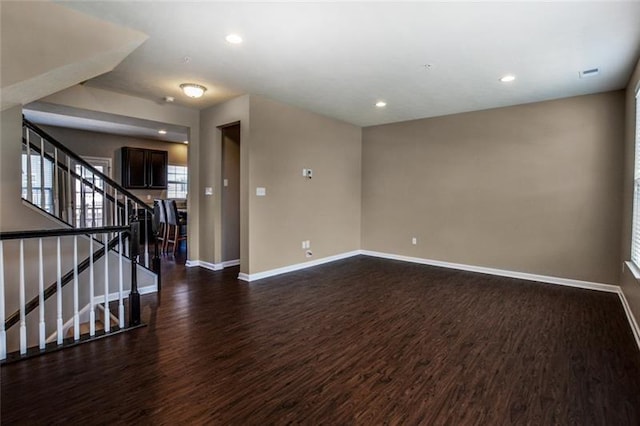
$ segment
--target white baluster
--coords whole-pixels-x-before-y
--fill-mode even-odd
[[[44,138],[40,137],[40,208],[41,208],[47,211],[45,207],[45,192],[44,187],[45,189],[44,176]]]
[[[74,236],[74,270],[73,293],[73,309],[74,339],[75,341],[79,340],[80,336],[79,309],[79,300],[78,265],[78,257],[77,240],[77,236]]]
[[[114,206],[114,213],[112,221],[113,226],[118,226],[120,222],[118,212],[118,204],[117,200],[118,196],[118,192],[116,188],[113,188]],[[116,234],[111,234],[114,235]]]
[[[79,179],[80,185],[80,202],[81,212],[80,210],[81,218],[81,227],[87,227],[86,200],[86,196],[84,180],[85,176],[85,167],[81,165],[80,168],[80,175]]]
[[[93,257],[94,249],[94,239],[92,235],[90,238],[89,254],[90,268],[89,266],[90,278],[90,296],[90,336],[95,336],[95,313],[94,298],[95,294],[94,285],[94,261]]]
[[[7,350],[6,347],[6,334],[4,322],[5,322],[5,313],[4,272],[3,241],[0,240],[0,360],[6,359]]]
[[[63,324],[62,301],[62,286],[61,282],[62,280],[61,257],[61,238],[57,236],[57,281],[56,285],[57,287],[56,291],[57,307],[57,322],[56,326],[57,334],[57,344],[60,345],[63,343]]]
[[[25,283],[24,260],[24,241],[22,238],[20,241],[19,273],[19,279],[20,285],[19,292],[20,314],[20,354],[26,354],[27,348],[27,338],[25,304]]]
[[[59,181],[58,158],[58,150],[54,146],[54,165],[53,169],[54,177],[54,189],[53,193],[54,213],[58,219],[62,217],[60,206],[60,192]]]
[[[26,137],[26,156],[27,178],[27,200],[33,203],[33,198],[32,175],[31,153],[30,138],[30,132],[31,131],[27,130]]]
[[[109,297],[109,282],[108,259],[109,252],[108,247],[108,237],[106,233],[104,236],[104,325],[106,333],[110,332],[110,320]]]
[[[67,179],[68,187],[68,194],[67,198],[68,204],[68,211],[67,215],[68,223],[73,224],[75,223],[78,227],[78,221],[75,214],[74,208],[75,198],[75,194],[72,187],[72,171],[71,158],[67,156],[67,171],[68,181]]]
[[[119,326],[122,330],[125,326],[125,313],[123,301],[123,261],[122,238],[122,232],[118,232],[119,246],[119,251],[118,255],[119,263],[119,306]]]
[[[91,187],[92,193],[92,212],[91,216],[92,220],[92,227],[96,227],[96,220],[95,215],[96,217],[95,206],[95,193],[96,195],[95,186],[95,174],[92,170],[92,189]]]
[[[46,342],[45,310],[44,301],[45,303],[44,294],[44,279],[43,262],[44,264],[43,255],[42,238],[39,238],[39,296],[39,347],[41,350],[45,348]]]

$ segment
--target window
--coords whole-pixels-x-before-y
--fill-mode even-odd
[[[168,165],[167,194],[167,198],[187,199],[188,183],[188,170],[187,166],[182,166]]]
[[[634,264],[640,267],[640,89],[636,91],[636,109],[635,132],[635,155],[634,178],[634,197],[633,206],[632,229],[632,236],[631,259]]]
[[[54,204],[53,203],[53,162],[38,155],[30,155],[30,171],[27,162],[27,154],[22,154],[22,198],[30,201],[35,205],[50,213],[53,213]],[[30,184],[27,177],[30,172]],[[40,163],[43,158],[43,164]],[[28,193],[31,189],[31,194]]]
[[[103,180],[99,176],[95,175],[88,169],[76,163],[75,168],[76,175],[82,177],[82,182],[79,178],[75,180],[75,204],[76,225],[82,227],[100,227],[106,224],[104,220],[106,207],[102,193],[105,187]],[[111,160],[107,158],[102,158],[86,157],[85,160],[103,174],[107,175],[111,167]],[[96,191],[93,191],[93,185],[95,185]]]

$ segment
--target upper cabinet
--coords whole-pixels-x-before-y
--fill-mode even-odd
[[[167,175],[168,155],[168,151],[151,150],[139,148],[122,147],[122,185],[128,189],[167,189]]]

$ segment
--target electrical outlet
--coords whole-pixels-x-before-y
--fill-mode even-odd
[[[412,243],[413,245],[417,245],[417,237],[413,237],[412,239]]]

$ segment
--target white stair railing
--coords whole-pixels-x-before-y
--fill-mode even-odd
[[[96,336],[95,298],[104,297],[104,334],[112,331],[109,309],[109,249],[123,244],[130,236],[138,233],[139,223],[134,222],[130,226],[49,230],[0,233],[0,361],[6,360],[10,352],[15,352],[14,358],[47,350],[65,344],[65,316],[68,320],[67,326],[73,326],[73,336],[70,342],[76,342],[83,339],[81,314],[88,310],[89,336]],[[131,264],[131,277],[125,277],[123,263],[126,258],[121,247],[117,252],[118,260],[118,271],[116,275],[118,292],[118,329],[140,324],[139,296],[137,291],[136,266],[138,254],[133,253]],[[95,276],[98,261],[102,261],[105,267],[104,293],[96,295]],[[64,306],[62,293],[66,283],[71,285],[72,299],[70,306]],[[124,309],[125,285],[130,286],[130,315],[126,318]],[[7,270],[7,265],[17,265],[18,281],[13,285],[8,280],[13,274]],[[30,260],[38,263],[32,272],[25,267],[28,254],[36,251],[37,255]],[[69,273],[62,275],[62,264],[71,262],[73,266]],[[80,260],[81,247],[88,247],[89,256],[84,261]],[[11,341],[8,331],[14,326],[18,327],[17,337]],[[56,282],[45,288],[46,276],[56,276]],[[46,305],[47,299],[55,295],[55,304]],[[28,301],[26,295],[37,291],[37,296]],[[80,300],[87,301],[87,309],[80,309]],[[56,309],[55,315],[47,315],[47,309]],[[6,317],[7,307],[16,312]],[[47,333],[53,337],[47,340]],[[38,314],[28,315],[37,310]],[[54,318],[48,323],[47,318]],[[109,240],[110,235],[116,236]]]
[[[106,175],[27,120],[24,119],[22,161],[23,168],[22,191],[23,199],[74,228],[94,228],[108,226],[128,226],[134,216],[141,221],[142,232],[141,265],[159,274],[154,255],[156,251],[154,239],[151,234],[151,223],[153,216],[153,208],[125,189]],[[128,256],[128,241],[124,241],[124,255]]]

